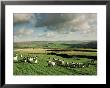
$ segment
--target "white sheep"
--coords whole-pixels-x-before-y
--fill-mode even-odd
[[[22,53],[20,56],[21,57],[23,57]]]
[[[66,62],[65,65],[67,68],[69,66],[69,62]]]
[[[57,59],[53,58],[53,61],[57,61]],[[49,57],[49,59],[50,59],[50,58]]]
[[[35,58],[37,59],[39,57],[36,56]]]
[[[49,61],[48,62],[48,66],[55,66],[55,62]]]
[[[74,67],[76,67],[76,63],[72,62],[71,64],[70,62],[70,67],[76,68]]]
[[[64,60],[58,60],[60,59],[56,60],[58,59],[53,60],[55,61],[57,65],[64,65]]]
[[[16,56],[13,58],[14,62],[17,62],[18,60],[17,56]]]
[[[76,67],[80,68],[85,67],[84,64],[85,63],[76,63]]]
[[[61,63],[61,65],[64,65],[65,61],[64,63],[64,60],[59,60]]]
[[[33,63],[33,58],[30,57],[28,60],[30,63]]]
[[[83,67],[84,64],[82,63],[78,63],[79,67]]]
[[[33,62],[36,63],[38,62],[37,59]]]
[[[24,60],[24,62],[27,62],[27,60]]]
[[[84,68],[85,66],[86,65],[81,66]]]
[[[29,58],[29,61],[33,61],[33,58]]]

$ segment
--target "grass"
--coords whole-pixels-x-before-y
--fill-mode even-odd
[[[37,54],[38,58],[38,62],[37,64],[23,63],[24,62],[20,63],[14,63],[13,70],[14,68],[14,75],[96,75],[97,71],[96,73],[96,67],[93,65],[92,65],[88,68],[72,68],[59,66],[51,67],[48,66],[47,62],[49,59],[47,58],[51,57],[52,60],[53,57],[58,59],[59,58],[63,60],[65,60],[66,63],[67,61],[70,62],[74,61],[75,62],[85,62],[89,60],[86,58],[80,58],[80,60],[75,60],[71,58],[71,59],[59,57],[59,56],[52,55],[42,54]],[[24,55],[26,55],[25,52]]]
[[[93,42],[71,41],[64,41],[58,42],[53,41],[55,42],[45,41],[35,41],[31,42],[24,42],[14,43],[14,57],[16,53],[20,55],[21,54],[25,57],[27,57],[27,55],[32,56],[37,56],[38,58],[38,63],[36,64],[27,63],[22,62],[16,63],[13,64],[13,74],[16,75],[96,75],[97,73],[97,41]],[[64,60],[66,62],[80,62],[85,63],[89,61],[91,60],[89,59],[93,59],[93,56],[95,59],[95,63],[89,67],[81,68],[74,68],[59,66],[49,67],[47,62],[47,60],[48,62],[50,57],[52,61],[53,58]],[[72,57],[76,55],[77,56],[79,56],[79,59],[75,59]],[[22,59],[19,55],[18,58],[19,60]],[[52,53],[56,53],[54,55],[50,54]],[[66,55],[69,56],[71,57],[66,57]],[[52,50],[56,50],[57,51],[52,51]],[[61,56],[62,54],[63,56],[63,57]]]
[[[49,53],[53,51],[46,51],[48,50],[52,50],[50,49],[37,48],[33,48],[35,49],[31,48],[26,48],[28,49],[15,49],[14,52],[25,53]],[[80,55],[93,56],[97,56],[97,52],[87,52],[77,51],[72,50],[68,51],[56,52],[54,53],[62,54],[75,55]],[[86,50],[87,50],[87,49],[86,48]],[[89,48],[89,50],[90,50],[90,49]],[[93,49],[92,48],[92,50],[93,50]]]
[[[97,53],[95,52],[87,52],[75,51],[68,51],[64,52],[59,52],[59,54],[63,54],[74,55],[80,55],[93,56],[97,56]]]

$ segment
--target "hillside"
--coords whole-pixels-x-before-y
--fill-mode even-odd
[[[30,41],[28,42],[18,42],[14,43],[14,48],[92,48],[96,49],[97,47],[97,42],[95,41]]]

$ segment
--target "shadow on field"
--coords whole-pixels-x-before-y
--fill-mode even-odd
[[[60,56],[64,58],[71,58],[76,57],[81,58],[85,58],[97,60],[97,56],[92,56],[80,55],[73,55],[63,54],[59,54],[51,52],[52,53],[47,53],[47,55],[53,55]]]

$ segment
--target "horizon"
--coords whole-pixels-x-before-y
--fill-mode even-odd
[[[85,41],[92,42],[93,41],[97,42],[97,40],[69,40],[65,41],[61,40],[63,41],[18,41],[13,43],[27,42],[69,42],[74,41],[78,41],[87,42]]]

